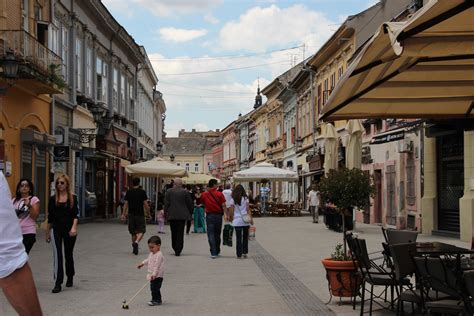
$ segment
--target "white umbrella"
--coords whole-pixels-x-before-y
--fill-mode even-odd
[[[130,174],[141,177],[156,177],[160,176],[167,177],[182,177],[187,175],[186,171],[183,167],[175,165],[159,157],[157,157],[147,161],[130,165],[125,167],[125,171]]]
[[[333,124],[326,124],[324,138],[325,136],[325,151],[324,164],[323,166],[326,174],[332,169],[337,169],[338,163],[338,146],[337,133]]]
[[[206,174],[200,173],[189,173],[187,177],[183,177],[182,180],[184,184],[206,184],[210,181],[208,180],[214,179],[220,182],[218,178],[217,180],[216,178]]]
[[[346,129],[349,135],[347,144],[346,149],[346,167],[349,169],[358,168],[356,169],[361,169],[362,149],[362,134],[364,129],[360,120],[349,120]]]
[[[269,163],[263,162],[247,169],[233,173],[233,180],[241,182],[263,180],[263,179],[275,181],[298,181],[298,175],[296,172],[289,170],[278,168]]]

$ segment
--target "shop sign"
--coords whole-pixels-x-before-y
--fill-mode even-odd
[[[70,153],[70,147],[68,146],[54,146],[53,152],[54,154],[53,162],[67,162],[69,161]]]
[[[313,156],[312,156],[308,163],[309,163],[309,170],[310,172],[320,170],[322,169],[322,163],[321,159],[319,155],[315,155]]]
[[[383,135],[375,136],[372,139],[370,143],[373,144],[380,144],[399,140],[404,139],[405,135],[405,131],[404,130],[400,130],[402,131],[399,131]]]

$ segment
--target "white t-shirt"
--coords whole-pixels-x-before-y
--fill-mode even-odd
[[[234,207],[234,215],[232,225],[235,227],[246,226],[250,226],[250,224],[246,223],[242,220],[243,215],[247,214],[247,212],[249,201],[247,198],[242,198],[241,205],[236,204],[233,199],[231,199],[231,203]]]
[[[319,198],[318,196],[319,192],[317,191],[312,190],[308,193],[308,197],[310,206],[319,206]]]
[[[232,200],[232,190],[230,189],[226,189],[222,191],[223,194],[225,198],[226,202],[226,207],[230,207],[232,205],[230,204]]]
[[[28,257],[22,242],[22,235],[19,222],[13,207],[11,199],[11,194],[6,180],[2,172],[0,172],[0,278],[4,278],[8,276],[27,262]]]

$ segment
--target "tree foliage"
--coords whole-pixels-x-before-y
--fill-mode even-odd
[[[322,178],[319,184],[320,191],[323,201],[327,201],[332,203],[340,210],[346,210],[352,207],[362,208],[367,205],[368,199],[375,196],[375,188],[372,177],[359,169],[353,169],[341,168],[337,170],[330,170],[327,177]]]

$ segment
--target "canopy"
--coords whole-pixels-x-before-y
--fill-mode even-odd
[[[324,135],[325,141],[325,146],[324,144],[325,150],[324,162],[323,166],[326,175],[331,169],[337,169],[338,163],[338,144],[337,133],[334,125],[330,124],[325,124],[325,131]]]
[[[170,162],[159,157],[157,157],[147,161],[130,165],[125,167],[125,171],[136,176],[145,177],[159,177],[157,176],[169,177],[173,176],[180,177],[186,176],[188,174],[184,168],[171,163]]]
[[[362,152],[362,134],[364,129],[360,120],[349,120],[346,129],[348,132],[348,140],[346,150],[346,167],[349,169],[358,168],[356,169],[361,169]]]
[[[189,173],[188,176],[182,178],[183,183],[186,184],[206,184],[212,179],[216,179],[219,183],[219,180],[209,175],[200,173]]]
[[[267,180],[280,181],[298,181],[298,174],[293,171],[279,168],[275,167],[271,164],[266,162],[262,162],[248,169],[236,172],[233,175],[233,179],[240,182],[249,181]]]
[[[474,118],[473,102],[474,98],[474,15],[473,0],[431,0],[405,22],[388,22],[383,24],[378,32],[371,38],[351,64],[335,88],[323,109],[321,118],[327,121],[344,119],[377,117],[378,118]]]

